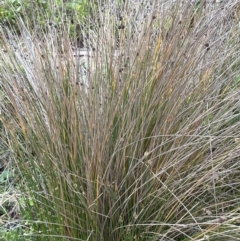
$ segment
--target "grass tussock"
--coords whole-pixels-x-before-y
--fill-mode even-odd
[[[55,28],[50,24],[41,29],[36,21],[32,30],[19,18],[20,35],[2,27],[0,56],[1,90],[5,97],[1,104],[2,111],[1,118],[5,132],[5,138],[19,172],[18,181],[26,200],[21,206],[32,228],[30,235],[37,240],[90,240],[94,241],[171,240],[240,240],[239,217],[240,164],[239,155],[240,106],[239,97],[239,30],[237,1],[214,5],[201,1],[197,4],[185,1],[172,4],[166,0],[132,5],[130,1],[116,5],[106,1],[90,11],[97,11],[83,22],[74,23],[82,28],[82,36],[87,50],[84,54],[77,52],[77,46],[67,21]]]

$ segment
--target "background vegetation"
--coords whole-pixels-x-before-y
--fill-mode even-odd
[[[1,102],[1,162],[0,185],[2,193],[0,197],[1,240],[112,240],[116,241],[149,240],[175,241],[190,240],[240,240],[239,218],[240,178],[239,171],[240,119],[239,84],[239,4],[237,0],[222,4],[209,4],[204,1],[180,1],[173,3],[169,1],[130,1],[114,2],[107,0],[103,2],[97,1],[62,2],[58,1],[45,2],[40,0],[34,7],[34,12],[30,2],[13,1],[11,5],[1,5],[0,92]],[[79,46],[88,48],[83,54]],[[71,16],[66,14],[69,7],[72,12]]]

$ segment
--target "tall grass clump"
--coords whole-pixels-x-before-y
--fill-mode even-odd
[[[25,233],[37,240],[76,240],[107,241],[158,240],[166,241],[195,240],[240,240],[239,220],[240,216],[240,163],[239,154],[240,106],[239,95],[240,87],[239,54],[239,1],[210,4],[203,1],[135,1],[105,1],[92,8],[93,2],[89,1],[88,9],[95,14],[86,17],[84,25],[76,19],[72,22],[64,21],[56,27],[48,23],[42,29],[37,16],[31,29],[18,17],[20,35],[2,25],[0,62],[1,90],[5,96],[5,101],[1,103],[1,119],[5,132],[5,140],[9,147],[17,170],[17,180],[24,198],[20,203],[23,224],[31,225],[31,233]],[[74,23],[81,29],[86,49],[84,53],[77,48],[77,43],[70,35],[70,24]],[[52,23],[52,16],[46,15]],[[53,3],[51,12],[56,10]]]

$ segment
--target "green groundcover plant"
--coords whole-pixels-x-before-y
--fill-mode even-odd
[[[6,0],[0,2],[0,20],[2,25],[13,28],[20,33],[21,31],[19,28],[18,20],[19,16],[21,17],[24,22],[30,30],[34,26],[39,25],[39,27],[43,29],[45,27],[50,24],[58,26],[61,24],[61,21],[68,21],[71,23],[70,26],[72,29],[71,34],[76,31],[73,21],[77,19],[79,21],[84,22],[85,18],[88,14],[92,14],[91,9],[97,7],[96,1],[92,1],[91,5],[86,3],[89,1],[83,0],[70,0],[66,1],[58,0],[50,0],[52,1],[40,0],[35,1],[27,0]],[[50,23],[48,19],[54,20]]]
[[[35,240],[141,241],[150,240],[162,241],[199,240],[240,240],[239,220],[240,216],[240,168],[239,149],[240,145],[239,56],[239,2],[235,1],[213,4],[203,1],[115,1],[87,1],[87,8],[93,11],[84,24],[76,19],[71,23],[64,20],[64,14],[59,16],[63,21],[56,28],[51,23],[55,21],[54,14],[46,15],[51,21],[43,27],[39,23],[45,13],[34,21],[31,27],[18,16],[17,21],[19,33],[6,26],[1,27],[0,70],[1,90],[6,101],[1,102],[1,120],[4,130],[4,139],[7,144],[16,168],[16,181],[21,188],[22,197],[18,199],[23,230],[18,234],[19,238]],[[84,53],[77,48],[77,36],[70,25],[80,26],[86,49]],[[58,8],[52,3],[51,13]],[[75,39],[69,36],[71,30]],[[93,4],[97,4],[97,8],[92,8]]]

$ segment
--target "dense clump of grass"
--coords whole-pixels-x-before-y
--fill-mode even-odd
[[[56,29],[51,25],[41,30],[36,23],[36,29],[29,29],[19,18],[20,36],[3,27],[1,36],[3,45],[1,49],[1,90],[5,95],[6,101],[1,103],[2,111],[1,120],[4,126],[6,139],[20,174],[18,181],[26,198],[22,209],[31,224],[31,235],[38,240],[125,240],[239,240],[239,192],[240,188],[239,171],[239,116],[240,112],[239,93],[239,38],[237,1],[230,4],[210,6],[202,1],[198,5],[185,1],[172,4],[154,0],[148,7],[148,1],[133,6],[130,0],[117,5],[107,1],[100,3],[94,18],[87,19],[89,23],[81,26],[87,51],[83,57],[76,53],[74,41],[70,41],[68,21]]]

